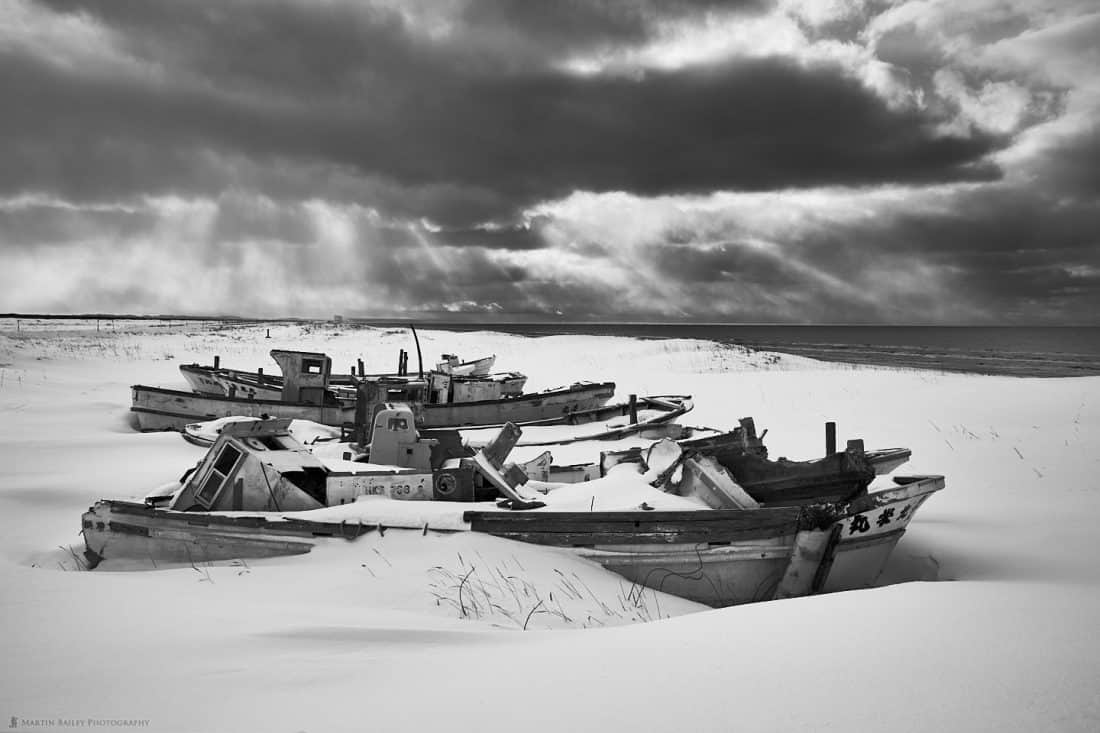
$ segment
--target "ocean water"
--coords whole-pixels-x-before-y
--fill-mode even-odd
[[[793,354],[830,361],[909,368],[1020,376],[1056,377],[1100,375],[1100,327],[1076,326],[1054,327],[978,326],[841,326],[601,323],[462,323],[430,322],[421,327],[460,331],[489,330],[532,336],[559,334],[608,335],[655,339],[686,338],[711,340],[761,350]]]

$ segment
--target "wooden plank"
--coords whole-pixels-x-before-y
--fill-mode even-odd
[[[681,544],[704,545],[726,545],[795,535],[796,528],[763,527],[746,530],[725,532],[701,530],[668,532],[652,531],[605,531],[598,529],[588,529],[581,531],[560,532],[492,530],[485,533],[498,537],[536,544],[571,547],[586,546],[584,547],[615,545],[672,545]],[[474,526],[474,531],[486,531]]]
[[[544,522],[571,521],[645,522],[649,523],[662,522],[705,523],[739,522],[750,524],[765,521],[796,521],[801,512],[801,507],[774,507],[756,509],[624,511],[564,512],[550,511],[518,514],[496,511],[468,511],[464,513],[465,521],[481,520],[491,522],[498,521],[539,523]]]
[[[810,530],[799,532],[796,536],[791,556],[783,577],[778,586],[775,595],[776,599],[798,597],[811,594],[826,558],[831,561],[831,548],[835,543],[840,524],[836,524],[833,528],[826,530]]]
[[[563,545],[712,543],[721,544],[796,534],[803,513],[800,507],[777,509],[649,512],[534,512],[523,514],[500,512],[466,512],[464,517],[474,531],[541,544]]]

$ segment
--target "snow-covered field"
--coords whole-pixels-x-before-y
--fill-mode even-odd
[[[401,348],[416,353],[407,330],[297,324],[225,328],[213,323],[0,321],[0,714],[19,730],[142,728],[157,731],[330,731],[334,730],[623,731],[672,730],[1097,731],[1100,723],[1100,378],[1020,379],[840,366],[693,341],[656,341],[574,336],[529,338],[491,333],[420,332],[426,367],[445,351],[469,358],[496,353],[498,369],[525,371],[531,390],[582,380],[615,380],[625,394],[691,393],[697,401],[684,423],[731,428],[741,416],[754,416],[773,457],[812,458],[823,452],[825,420],[836,420],[841,440],[862,436],[869,448],[909,446],[915,455],[898,473],[943,473],[948,485],[920,510],[876,589],[714,610],[652,591],[640,593],[622,579],[566,552],[470,534],[436,535],[398,529],[325,546],[301,557],[132,572],[80,572],[80,516],[96,499],[133,496],[181,475],[204,452],[173,434],[138,434],[127,425],[131,383],[185,388],[177,364],[191,361],[274,370],[266,351],[276,347],[326,351],[342,371],[362,357],[368,371],[391,371]]]

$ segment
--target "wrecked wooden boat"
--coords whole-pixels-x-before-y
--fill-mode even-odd
[[[482,399],[498,399],[522,394],[528,378],[519,372],[489,373],[480,369],[495,363],[495,355],[470,362],[459,362],[451,355],[443,355],[448,361],[441,362],[425,376],[412,377],[407,370],[407,354],[402,350],[399,360],[399,370],[391,374],[364,374],[361,363],[357,375],[354,365],[348,374],[331,373],[331,361],[322,353],[299,352],[329,372],[326,385],[336,399],[343,402],[355,402],[355,384],[365,379],[392,381],[424,380],[428,382],[429,400],[436,402],[466,402]],[[282,399],[284,379],[281,375],[265,374],[262,369],[252,372],[220,367],[220,357],[215,356],[214,365],[183,364],[178,368],[194,393],[261,400],[278,401]],[[274,349],[271,354],[283,372],[295,366],[286,354],[300,353]]]
[[[797,506],[812,502],[847,502],[863,495],[876,476],[889,473],[911,457],[910,449],[898,448],[865,451],[862,439],[849,440],[843,452],[836,450],[835,442],[826,441],[826,456],[802,461],[793,461],[786,458],[770,459],[762,435],[758,436],[753,418],[741,418],[738,428],[727,432],[693,429],[692,434],[674,441],[665,450],[674,450],[681,460],[694,456],[710,457],[758,503],[769,506]],[[624,463],[646,463],[651,452],[659,445],[601,452],[598,462],[576,473],[583,480],[604,476],[617,465]]]
[[[680,417],[693,409],[694,403],[689,395],[636,396],[625,402],[572,413],[555,419],[522,424],[525,430],[518,446],[563,445],[581,441],[610,441],[632,436],[653,440],[663,437],[682,437],[694,431],[675,422]],[[181,432],[186,441],[204,447],[211,446],[227,423],[261,419],[259,418],[234,416],[185,425]],[[316,423],[293,420],[289,431],[302,433],[300,439],[305,443],[339,440],[343,431]],[[462,429],[463,442],[474,447],[485,445],[495,438],[501,425]],[[435,428],[424,428],[423,434],[430,438]]]
[[[489,375],[495,363],[495,355],[468,361],[461,361],[457,355],[443,353],[441,362],[437,363],[435,370],[444,373],[460,377],[464,376],[468,377],[485,376]]]
[[[852,503],[783,507],[697,511],[558,512],[541,510],[527,512],[469,511],[463,515],[473,530],[512,540],[569,549],[638,584],[712,606],[725,606],[873,586],[918,508],[945,484],[942,475],[897,478],[898,487],[872,493]]]
[[[406,405],[385,404],[372,411],[370,426],[361,428],[359,437],[369,436],[369,442],[304,445],[289,433],[289,419],[226,422],[204,458],[176,484],[170,484],[146,497],[143,505],[113,501],[99,501],[84,517],[83,528],[89,561],[97,563],[104,557],[154,557],[163,562],[184,562],[306,552],[308,548],[270,539],[273,534],[297,536],[302,525],[292,517],[287,523],[238,518],[229,522],[220,513],[285,513],[289,515],[353,503],[363,497],[382,497],[401,500],[487,501],[501,495],[492,483],[496,475],[485,478],[479,465],[499,466],[512,444],[495,441],[475,453],[463,449],[457,433],[436,432],[434,437],[422,437],[416,429],[412,409]],[[321,528],[312,528],[323,535],[332,534]],[[500,431],[506,441],[512,432]],[[191,524],[202,529],[186,531]]]
[[[568,511],[570,489],[528,480],[529,467],[504,463],[522,430],[508,424],[490,444],[471,456],[452,431],[425,438],[416,431],[410,406],[388,404],[373,412],[369,445],[362,433],[355,442],[307,447],[292,438],[285,420],[228,423],[204,458],[177,483],[153,493],[144,502],[98,501],[81,519],[90,566],[106,560],[187,563],[300,554],[329,538],[351,538],[392,527],[426,532],[479,531],[510,539],[567,548],[641,585],[720,606],[872,585],[920,504],[944,485],[939,476],[897,478],[898,487],[869,493],[853,501],[788,507],[762,507],[744,492],[712,456],[684,452],[674,440],[659,441],[638,466],[623,465],[603,480],[641,489],[686,509],[652,511],[645,501],[612,511]],[[418,503],[435,511],[399,512]],[[594,502],[603,490],[595,480],[590,485]]]
[[[200,394],[140,385],[132,386],[132,415],[139,431],[180,430],[187,424],[231,416],[272,417],[308,420],[339,427],[353,421],[358,394],[334,392],[330,387],[331,361],[325,354],[272,349],[271,355],[283,370],[283,381],[279,399],[263,399],[237,395]],[[453,378],[448,375],[434,374],[427,380],[405,377],[357,377],[357,387],[366,384],[385,399],[417,404],[418,423],[426,427],[478,426],[563,420],[573,413],[587,411],[603,405],[614,395],[615,385],[611,382],[583,382],[533,393],[503,395],[499,384],[487,391],[479,378]]]

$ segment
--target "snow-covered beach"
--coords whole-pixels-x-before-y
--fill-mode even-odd
[[[133,572],[80,572],[80,515],[95,499],[131,497],[179,476],[204,452],[173,434],[140,434],[129,428],[130,384],[184,387],[177,365],[219,356],[227,366],[268,366],[271,347],[325,351],[343,369],[362,358],[368,371],[392,370],[399,350],[412,348],[408,330],[309,324],[222,326],[216,322],[0,321],[0,512],[8,521],[0,543],[3,632],[0,712],[35,730],[137,724],[155,731],[264,730],[587,730],[1094,730],[1100,726],[1100,642],[1094,633],[1100,609],[1099,481],[1100,377],[1049,379],[998,377],[840,365],[692,340],[645,340],[597,336],[525,337],[488,332],[420,331],[426,364],[445,352],[471,357],[496,353],[498,367],[523,371],[533,390],[583,380],[615,380],[619,394],[691,393],[697,406],[683,422],[724,428],[753,415],[773,456],[812,458],[823,452],[823,422],[837,421],[841,438],[863,438],[869,448],[907,446],[914,458],[901,472],[945,474],[948,487],[927,502],[897,547],[879,588],[714,610],[655,592],[635,593],[624,580],[568,553],[469,534],[441,537],[397,530],[320,548],[302,557]],[[454,600],[455,579],[473,570],[482,579],[479,609],[463,617]],[[556,612],[533,609],[535,595],[557,598]]]

